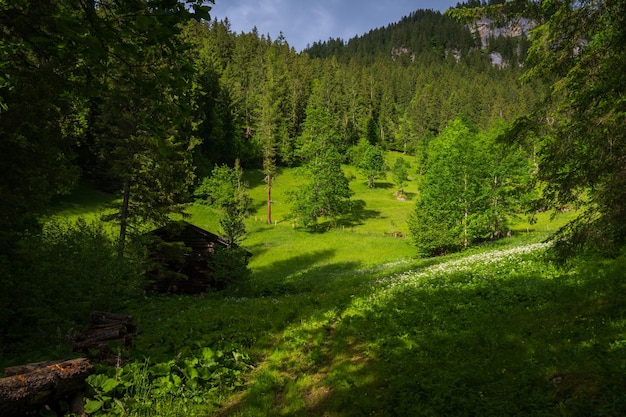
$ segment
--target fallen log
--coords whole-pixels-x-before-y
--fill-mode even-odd
[[[42,362],[32,363],[10,367],[5,368],[4,373],[4,377],[8,377],[18,375],[29,373],[42,368],[48,366],[56,365],[66,361],[67,360],[57,360],[53,361],[48,361]]]
[[[44,406],[52,404],[69,395],[83,390],[85,378],[94,372],[94,367],[88,359],[80,358],[53,363],[47,362],[24,365],[26,369],[34,369],[27,373],[10,376],[0,379],[0,415],[4,417],[14,417],[23,416],[30,412],[38,410]]]
[[[107,326],[113,324],[125,324],[129,332],[135,331],[135,326],[132,320],[132,316],[128,315],[120,314],[98,311],[93,311],[90,317],[91,325],[95,327],[98,326]]]
[[[76,348],[81,344],[87,345],[101,341],[108,340],[119,339],[128,334],[128,329],[126,325],[122,324],[112,324],[107,326],[97,327],[92,327],[86,330],[76,337],[74,347]]]

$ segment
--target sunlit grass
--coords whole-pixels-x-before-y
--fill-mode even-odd
[[[288,192],[303,181],[290,168],[279,171],[272,191],[272,224],[266,224],[266,189],[259,171],[246,171],[255,210],[247,221],[248,234],[241,244],[252,253],[250,278],[221,293],[209,293],[199,297],[173,296],[147,296],[126,311],[134,316],[139,328],[132,354],[136,360],[167,361],[205,347],[245,352],[252,364],[240,389],[206,392],[206,403],[194,404],[194,415],[239,416],[317,416],[340,417],[369,415],[386,416],[487,416],[620,415],[626,413],[626,398],[617,387],[626,385],[622,372],[626,361],[626,294],[619,264],[597,263],[578,270],[561,270],[542,258],[547,245],[541,242],[576,214],[570,212],[551,218],[549,213],[541,213],[532,225],[522,216],[513,226],[513,236],[441,258],[417,259],[405,224],[418,191],[414,181],[406,189],[409,201],[396,201],[390,180],[379,180],[371,190],[357,171],[346,166],[355,200],[363,202],[358,216],[321,234],[294,227],[288,218],[289,209]],[[213,208],[196,204],[189,206],[190,222],[212,231],[219,231],[219,215]],[[80,215],[80,208],[64,207],[67,215]],[[400,232],[406,237],[393,237],[393,232]]]
[[[383,416],[420,415],[550,416],[558,413],[575,416],[613,414],[626,407],[624,396],[610,389],[624,379],[619,370],[606,368],[610,364],[620,364],[626,357],[626,350],[610,346],[622,346],[614,339],[623,340],[624,330],[623,310],[610,294],[620,267],[590,280],[584,275],[560,271],[542,260],[545,244],[532,244],[517,248],[489,251],[466,258],[445,260],[396,274],[379,274],[375,271],[354,271],[347,273],[327,292],[320,290],[311,295],[319,307],[311,310],[305,306],[299,319],[286,323],[283,331],[274,335],[257,368],[250,376],[250,387],[225,403],[222,415],[243,416],[263,415],[328,416],[377,415]],[[290,301],[295,309],[302,298]]]
[[[295,170],[286,168],[279,171],[272,188],[272,224],[267,224],[266,186],[259,171],[247,171],[246,176],[254,209],[246,224],[248,233],[242,245],[253,254],[250,263],[253,274],[247,289],[256,293],[265,293],[279,287],[281,292],[309,291],[321,283],[319,275],[330,279],[338,272],[393,262],[408,262],[415,257],[415,251],[408,237],[406,219],[412,209],[412,201],[400,201],[395,198],[388,182],[374,189],[368,189],[363,178],[346,166],[346,173],[353,176],[351,187],[355,193],[354,200],[361,201],[362,208],[358,220],[350,224],[340,224],[322,233],[311,232],[295,226],[288,218],[290,210],[289,191],[298,187],[305,180],[296,174]],[[209,207],[197,205],[190,206],[191,222],[211,230],[219,230],[219,214]],[[400,237],[394,237],[393,232],[401,232]]]

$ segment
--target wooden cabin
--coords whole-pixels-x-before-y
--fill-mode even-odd
[[[152,231],[148,235],[152,238],[150,244],[150,255],[153,262],[153,266],[147,276],[150,281],[149,287],[151,291],[162,293],[169,292],[176,293],[197,294],[206,292],[215,287],[215,282],[212,277],[212,271],[209,263],[210,257],[215,251],[217,247],[227,248],[230,243],[221,237],[185,221],[177,221]]]

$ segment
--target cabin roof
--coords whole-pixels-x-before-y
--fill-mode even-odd
[[[224,238],[185,221],[175,221],[148,233],[159,237],[165,241],[171,242],[174,241],[183,241],[186,246],[194,248],[199,247],[206,248],[207,243],[211,242],[219,244],[225,247],[229,246],[229,243]]]
[[[224,247],[229,247],[230,243],[222,237],[192,224],[182,220],[173,222],[167,225],[151,231],[150,234],[157,236],[167,242],[177,242],[182,241],[186,247],[188,247],[195,251],[206,251],[210,246],[217,245]]]

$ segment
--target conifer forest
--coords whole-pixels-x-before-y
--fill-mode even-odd
[[[44,401],[19,396],[7,374],[0,382],[0,415],[189,416],[555,416],[614,416],[626,414],[624,336],[626,329],[623,270],[626,229],[626,0],[470,0],[442,12],[421,9],[350,39],[320,39],[298,52],[282,33],[274,38],[255,29],[235,34],[227,17],[213,16],[211,0],[0,0],[0,366],[87,357],[92,364],[79,389],[61,393],[62,379]],[[113,343],[75,351],[94,310],[135,319]],[[158,231],[175,226],[210,241],[200,255],[193,244],[167,241]],[[197,294],[182,294],[185,283],[204,286]]]

